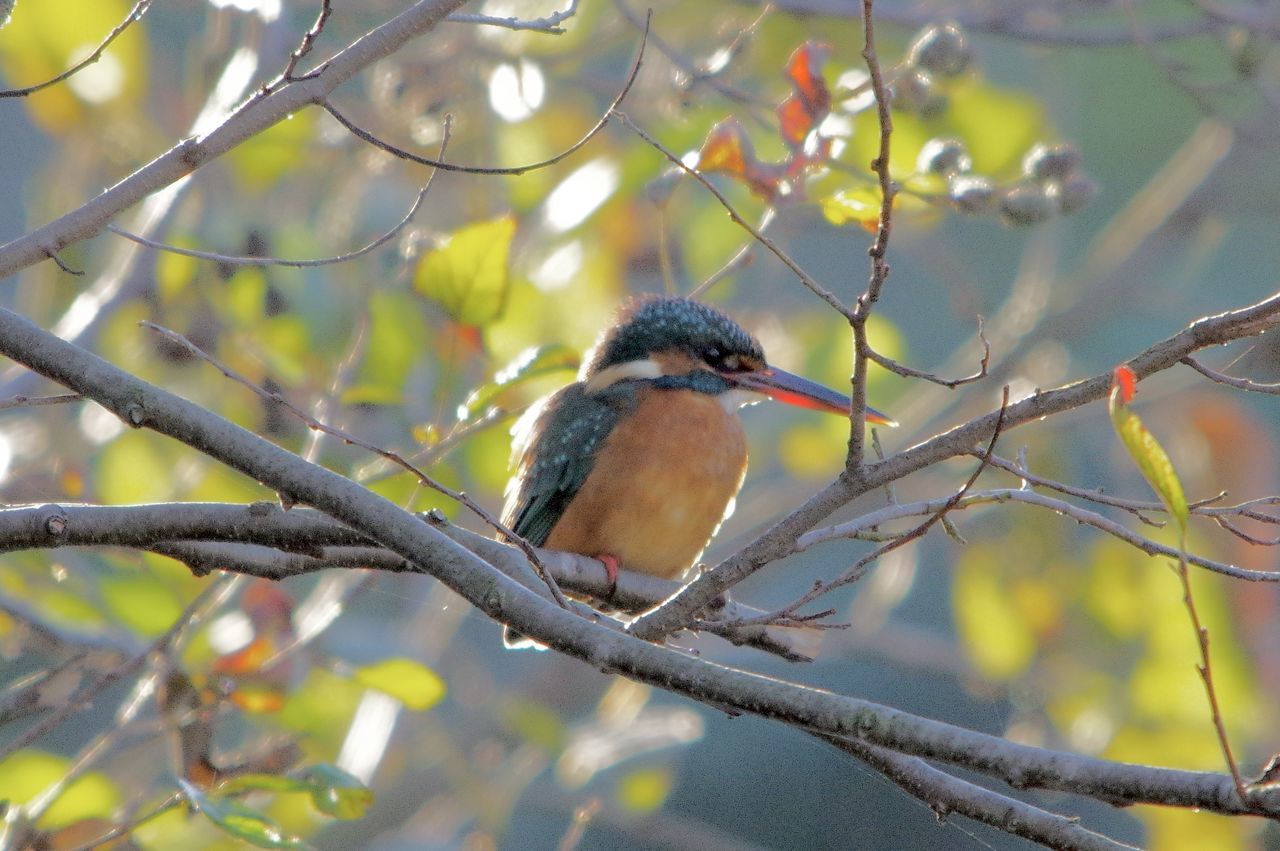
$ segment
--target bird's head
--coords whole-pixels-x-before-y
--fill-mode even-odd
[[[586,361],[580,377],[590,392],[600,391],[621,381],[638,379],[655,381],[660,386],[685,387],[720,396],[727,406],[735,407],[766,397],[792,405],[846,415],[850,407],[850,398],[826,387],[769,365],[759,342],[722,311],[684,297],[649,297],[633,300],[622,308],[613,323],[603,332]],[[868,407],[867,420],[874,424],[897,425],[890,418]]]

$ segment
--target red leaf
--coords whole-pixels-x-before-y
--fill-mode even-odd
[[[829,52],[829,47],[813,42],[807,42],[792,53],[787,62],[786,75],[795,88],[795,92],[780,104],[777,110],[783,139],[793,148],[798,148],[811,131],[817,127],[831,110],[831,95],[820,70]]]
[[[830,51],[829,46],[811,41],[802,45],[793,52],[787,62],[786,75],[794,84],[797,94],[807,106],[811,116],[824,115],[829,111],[831,102],[830,94],[820,70]]]
[[[1119,392],[1119,400],[1121,404],[1129,404],[1136,393],[1136,375],[1129,366],[1122,364],[1113,370],[1113,393]]]

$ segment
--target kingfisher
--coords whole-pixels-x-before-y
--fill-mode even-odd
[[[732,508],[747,468],[747,443],[738,408],[766,398],[848,417],[851,402],[847,396],[768,364],[760,343],[722,311],[686,297],[647,296],[627,302],[587,354],[577,380],[538,403],[513,427],[514,472],[506,490],[503,524],[535,546],[585,555],[602,561],[611,585],[616,583],[619,567],[665,578],[677,578],[693,565]],[[895,426],[889,417],[868,407],[867,422]]]

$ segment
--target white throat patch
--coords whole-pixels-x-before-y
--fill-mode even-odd
[[[608,367],[592,377],[585,382],[585,389],[588,394],[598,393],[610,387],[620,381],[631,379],[648,379],[659,378],[664,374],[661,366],[657,361],[650,359],[646,359],[618,364]]]

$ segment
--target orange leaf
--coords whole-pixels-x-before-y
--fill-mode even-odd
[[[787,62],[786,75],[795,86],[797,95],[807,107],[810,116],[816,117],[829,111],[831,102],[830,93],[820,71],[830,51],[830,47],[824,44],[810,41],[802,45],[793,52]]]
[[[809,106],[801,96],[797,94],[789,97],[780,104],[777,109],[777,114],[780,124],[780,130],[784,141],[793,148],[799,147],[814,127],[814,117],[810,110]]]
[[[241,649],[219,657],[213,662],[212,671],[216,673],[231,676],[243,676],[259,671],[263,663],[277,652],[277,647],[266,636],[258,636]]]
[[[749,138],[739,123],[733,119],[726,119],[713,128],[704,142],[699,154],[699,168],[703,171],[720,171],[741,176],[746,174],[748,163],[755,163],[754,151]]]

